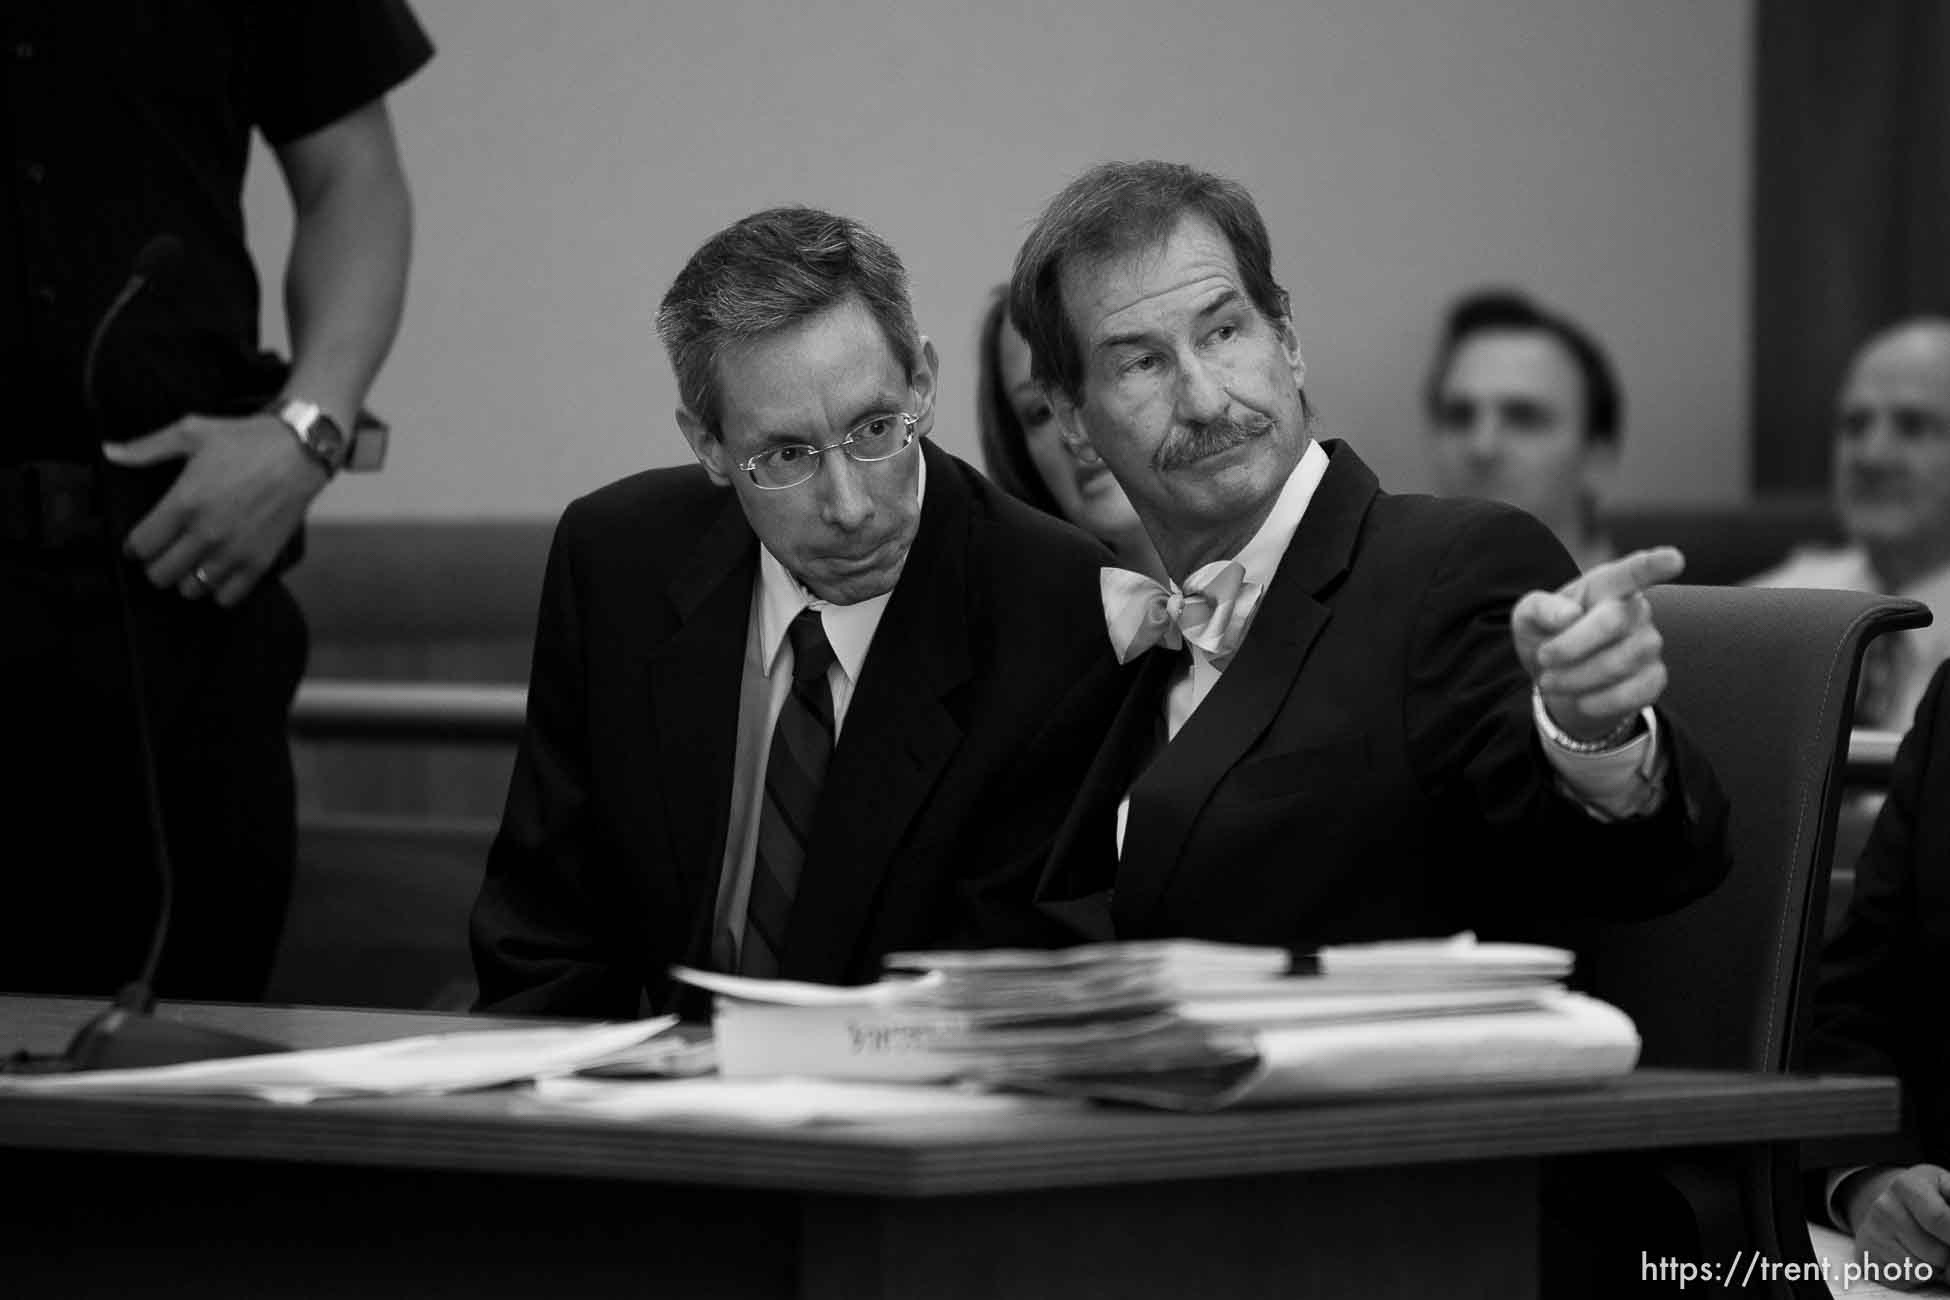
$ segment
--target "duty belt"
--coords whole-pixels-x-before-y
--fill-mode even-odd
[[[100,541],[105,535],[106,523],[101,510],[98,472],[94,466],[82,462],[47,460],[0,464],[0,541],[19,547],[40,550],[56,550]]]

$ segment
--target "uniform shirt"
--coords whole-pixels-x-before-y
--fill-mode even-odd
[[[283,365],[258,351],[259,287],[245,237],[242,192],[253,129],[275,148],[316,131],[390,91],[431,58],[432,46],[403,0],[16,0],[0,9],[0,127],[11,154],[0,187],[0,405],[9,415],[0,437],[0,463],[34,459],[92,460],[94,442],[145,434],[189,412],[241,414],[274,397],[283,380]],[[180,241],[183,255],[142,292],[104,340],[98,364],[99,429],[83,397],[83,360],[91,334],[151,240],[166,233]]]

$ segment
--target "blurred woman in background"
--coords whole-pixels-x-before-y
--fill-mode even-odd
[[[1082,464],[1062,442],[1052,408],[1032,379],[1029,347],[1007,319],[1004,289],[995,291],[981,325],[978,344],[978,420],[984,469],[999,486],[1018,498],[1095,536],[1113,551],[1118,565],[1163,580],[1163,567],[1126,495],[1102,463]]]

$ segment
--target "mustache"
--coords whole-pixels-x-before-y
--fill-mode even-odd
[[[1171,471],[1224,452],[1272,431],[1276,422],[1271,417],[1257,417],[1245,420],[1221,417],[1196,426],[1189,426],[1166,440],[1154,457],[1152,466],[1159,471]]]

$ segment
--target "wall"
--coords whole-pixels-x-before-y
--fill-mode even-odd
[[[1750,0],[1484,0],[1433,6],[1422,0],[1070,0],[1055,6],[1012,0],[715,0],[702,4],[601,0],[415,0],[441,54],[392,100],[418,204],[419,236],[405,330],[373,401],[397,426],[392,461],[383,476],[341,480],[319,509],[338,518],[553,516],[575,494],[637,468],[682,461],[673,385],[650,328],[657,300],[685,258],[707,234],[748,211],[781,201],[806,201],[863,218],[892,240],[911,268],[918,315],[944,358],[942,443],[973,457],[971,350],[977,314],[1042,201],[1078,170],[1107,157],[1168,156],[1234,175],[1254,190],[1273,230],[1277,271],[1292,291],[1315,404],[1397,488],[1423,487],[1417,391],[1439,311],[1458,290],[1490,280],[1518,281],[1588,322],[1612,347],[1629,392],[1620,501],[1740,498],[1746,483]],[[248,199],[261,262],[274,286],[289,225],[273,167],[256,173]]]

